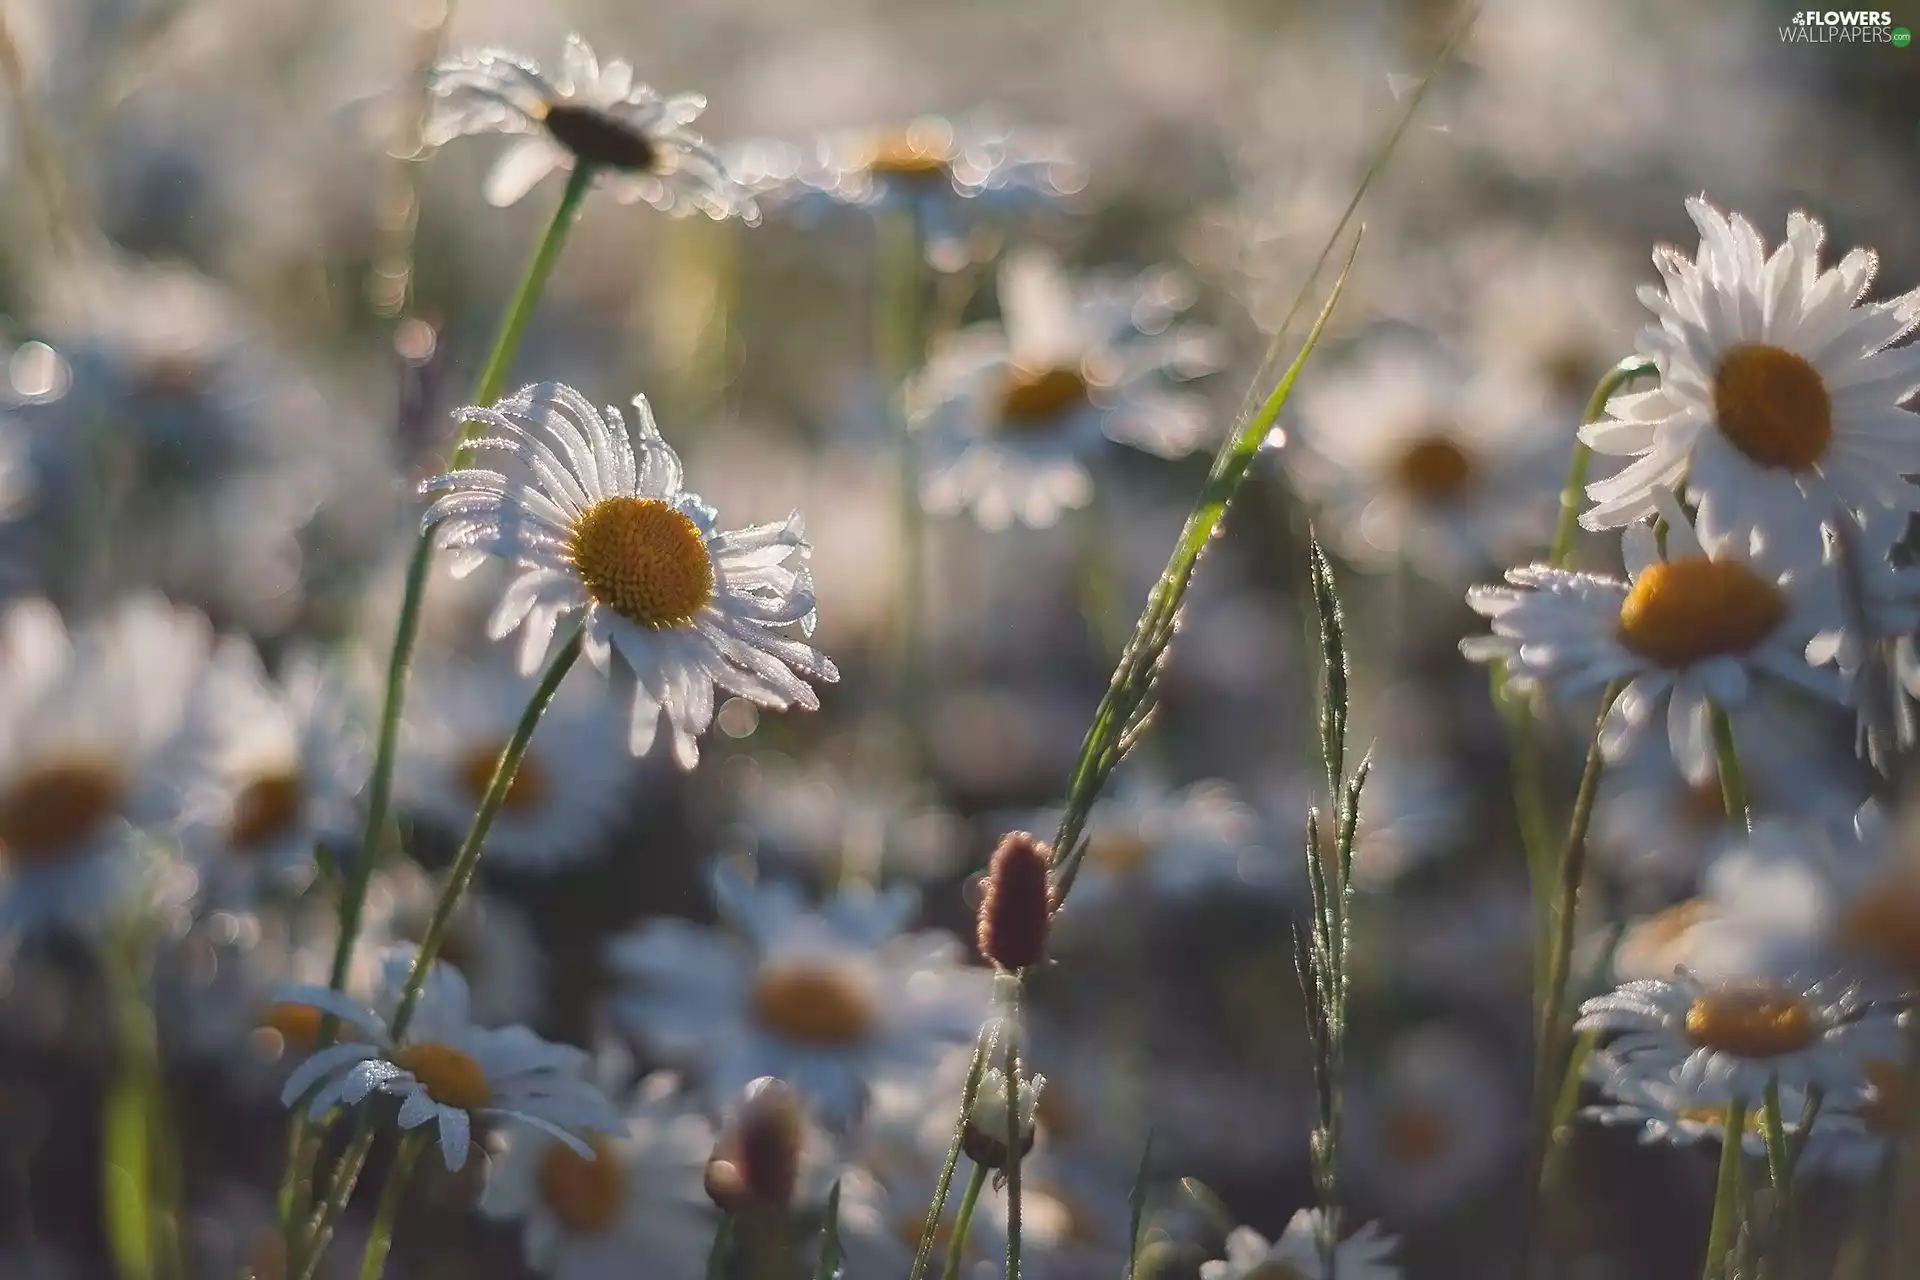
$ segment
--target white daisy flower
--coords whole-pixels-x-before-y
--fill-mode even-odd
[[[624,749],[624,720],[587,673],[575,672],[563,681],[527,748],[484,845],[489,865],[514,870],[547,871],[593,858],[603,851],[602,835],[629,806],[637,768]],[[424,666],[406,706],[396,786],[402,808],[448,833],[467,829],[491,781],[498,760],[525,709],[536,681],[516,674],[495,655],[476,660],[450,658]]]
[[[460,409],[460,416],[494,430],[473,447],[507,453],[532,472],[531,483],[479,468],[448,473],[424,486],[439,495],[423,519],[441,547],[461,550],[465,567],[487,554],[512,561],[522,570],[506,590],[487,628],[495,639],[520,630],[519,669],[529,675],[539,665],[562,614],[583,611],[585,654],[605,674],[615,650],[636,679],[628,748],[638,756],[650,751],[662,716],[668,723],[675,759],[686,769],[698,762],[696,739],[712,722],[716,687],[771,709],[818,709],[818,697],[805,678],[833,683],[839,672],[821,652],[777,630],[795,622],[811,633],[815,595],[805,563],[809,551],[798,512],[782,522],[720,532],[715,511],[683,487],[679,457],[662,439],[645,397],[635,397],[638,455],[616,408],[603,417],[573,388],[550,383],[531,386],[493,407]]]
[[[214,905],[245,908],[264,893],[300,891],[315,875],[315,849],[325,842],[338,846],[358,835],[358,797],[367,776],[366,742],[340,674],[310,654],[290,656],[278,681],[268,676],[251,644],[229,640],[216,652],[189,730],[199,747],[197,774],[184,783],[182,846],[199,871],[203,898]]]
[[[1509,563],[1522,548],[1543,544],[1552,528],[1556,465],[1570,447],[1552,425],[1553,397],[1545,382],[1518,376],[1505,366],[1490,366],[1470,374],[1437,351],[1404,340],[1374,343],[1354,364],[1302,386],[1291,415],[1297,434],[1279,454],[1302,497],[1321,512],[1321,526],[1333,532],[1340,552],[1357,563],[1383,568],[1402,562],[1438,582],[1458,581],[1491,564]]]
[[[1871,1008],[1855,988],[1758,978],[1706,983],[1683,971],[1672,980],[1632,982],[1583,1003],[1575,1031],[1615,1034],[1606,1059],[1615,1066],[1606,1087],[1617,1096],[1629,1094],[1629,1081],[1643,1079],[1670,1081],[1692,1101],[1723,1104],[1735,1098],[1757,1106],[1770,1079],[1777,1079],[1782,1089],[1842,1091],[1859,1086],[1864,1058],[1885,1046],[1892,1019]]]
[[[1869,1058],[1863,1064],[1864,1086],[1828,1101],[1807,1135],[1803,1166],[1851,1178],[1872,1177],[1881,1171],[1890,1152],[1897,1150],[1905,1137],[1907,1122],[1907,1062],[1904,1054]]]
[[[177,773],[188,765],[176,748],[214,643],[205,618],[144,594],[71,636],[53,607],[38,599],[16,603],[0,616],[0,938],[62,927],[91,931],[134,902],[142,869],[142,839],[169,835],[179,819]]]
[[[1271,1276],[1298,1277],[1302,1280],[1326,1280],[1329,1274],[1320,1254],[1321,1211],[1305,1209],[1297,1211],[1280,1237],[1271,1243],[1252,1227],[1237,1227],[1226,1239],[1226,1259],[1206,1262],[1200,1268],[1201,1280],[1259,1280]],[[1368,1222],[1351,1236],[1336,1245],[1334,1269],[1345,1280],[1399,1280],[1403,1272],[1393,1258],[1399,1244],[1396,1238],[1384,1234],[1377,1222]]]
[[[1824,227],[1801,212],[1789,216],[1786,239],[1770,256],[1752,225],[1695,197],[1686,206],[1703,239],[1695,259],[1663,246],[1653,256],[1666,288],[1641,287],[1640,298],[1659,320],[1641,332],[1638,351],[1657,362],[1661,384],[1653,390],[1614,399],[1608,419],[1583,428],[1581,435],[1600,454],[1635,459],[1618,474],[1588,486],[1594,504],[1581,518],[1588,529],[1618,528],[1653,515],[1658,491],[1682,485],[1698,509],[1701,541],[1714,550],[1769,544],[1782,562],[1817,567],[1823,551],[1822,529],[1838,508],[1920,507],[1920,492],[1904,478],[1920,471],[1920,430],[1901,404],[1920,388],[1920,348],[1887,349],[1920,319],[1920,292],[1860,306],[1878,265],[1874,253],[1856,248],[1829,270],[1819,266]]]
[[[674,215],[696,210],[716,219],[738,216],[751,223],[759,220],[752,198],[731,179],[722,160],[690,126],[707,107],[704,95],[686,92],[664,97],[645,84],[635,83],[632,65],[618,58],[602,66],[587,43],[577,33],[566,38],[560,74],[550,76],[526,58],[496,49],[465,54],[437,64],[428,81],[434,104],[423,129],[423,142],[435,146],[469,133],[527,135],[496,162],[484,186],[487,200],[496,207],[513,204],[551,171],[589,164],[621,203],[643,202]]]
[[[607,945],[607,961],[621,982],[610,1008],[619,1025],[664,1059],[696,1068],[710,1098],[730,1098],[756,1077],[773,1076],[791,1084],[827,1120],[845,1120],[856,1111],[875,1073],[931,1065],[949,1046],[970,1041],[987,1011],[991,978],[985,970],[967,965],[960,942],[945,931],[902,932],[917,907],[917,895],[900,887],[881,894],[847,888],[813,910],[794,886],[778,882],[753,884],[724,864],[712,876],[720,916],[741,936],[730,937],[684,920],[656,917]]]
[[[1629,581],[1532,565],[1507,571],[1508,586],[1471,588],[1467,598],[1473,609],[1492,620],[1493,634],[1463,639],[1460,650],[1474,661],[1504,661],[1509,678],[1520,685],[1546,685],[1561,696],[1591,694],[1616,679],[1626,682],[1599,732],[1600,746],[1608,762],[1621,760],[1648,722],[1664,710],[1672,755],[1687,780],[1698,784],[1713,776],[1714,753],[1709,711],[1713,705],[1730,712],[1747,702],[1755,676],[1774,679],[1840,703],[1846,697],[1838,673],[1806,664],[1806,642],[1831,623],[1835,611],[1825,577],[1782,566],[1765,554],[1726,545],[1709,555],[1695,534],[1691,521],[1668,490],[1655,495],[1668,526],[1664,554],[1649,525],[1627,528],[1621,542]]]
[[[1617,877],[1633,911],[1658,906],[1696,888],[1705,869],[1744,835],[1728,820],[1717,765],[1702,782],[1688,782],[1664,744],[1645,738],[1603,772],[1595,802],[1589,844],[1590,858]],[[1805,708],[1756,699],[1730,718],[1751,809],[1756,818],[1849,818],[1869,790],[1826,708]]]
[[[1524,1094],[1501,1058],[1473,1036],[1447,1024],[1428,1024],[1397,1035],[1378,1064],[1352,1064],[1346,1089],[1346,1117],[1341,1146],[1344,1179],[1352,1194],[1396,1223],[1432,1222],[1500,1179],[1524,1146],[1525,1114],[1517,1102]]]
[[[972,326],[953,335],[934,352],[910,395],[924,463],[920,485],[921,501],[935,515],[969,511],[984,528],[1000,529],[1014,522],[1043,528],[1091,500],[1093,482],[1086,461],[1116,441],[1168,458],[1187,455],[1205,444],[1210,426],[1205,401],[1172,385],[1211,371],[1218,363],[1209,334],[1173,324],[1190,300],[1186,286],[1172,273],[1154,273],[1132,283],[1101,279],[1077,285],[1050,254],[1033,248],[1008,255],[998,276],[1002,321]]]
[[[1861,513],[1858,519],[1837,519],[1830,525],[1835,536],[1827,561],[1838,581],[1843,608],[1839,626],[1816,637],[1807,649],[1807,660],[1815,665],[1835,664],[1848,682],[1857,709],[1856,752],[1889,777],[1897,773],[1897,757],[1920,741],[1920,718],[1914,703],[1920,691],[1920,570],[1901,546],[1911,520],[1905,510],[1877,509]]]
[[[1640,1143],[1691,1146],[1704,1141],[1719,1143],[1724,1137],[1726,1105],[1702,1104],[1695,1093],[1668,1078],[1642,1076],[1626,1069],[1611,1055],[1602,1051],[1589,1058],[1585,1074],[1614,1094],[1607,1102],[1582,1108],[1580,1116],[1609,1127],[1637,1127]],[[1764,1109],[1756,1105],[1747,1112],[1742,1140],[1743,1151],[1752,1158],[1765,1156],[1766,1119]],[[1806,1100],[1802,1091],[1781,1089],[1783,1128],[1789,1136],[1795,1135]],[[1823,1110],[1811,1136],[1820,1134],[1836,1118]]]
[[[316,1120],[332,1108],[362,1105],[375,1090],[401,1099],[397,1125],[405,1131],[434,1122],[445,1167],[456,1172],[466,1164],[474,1121],[513,1121],[551,1135],[585,1158],[594,1151],[578,1134],[617,1132],[620,1118],[596,1087],[586,1080],[587,1055],[575,1047],[548,1043],[521,1025],[489,1030],[470,1023],[467,986],[456,970],[436,964],[403,1040],[395,1042],[381,1009],[395,1008],[415,958],[414,947],[390,947],[385,957],[382,990],[374,1005],[362,1005],[339,992],[320,987],[283,987],[280,1000],[338,1016],[359,1038],[316,1052],[290,1074],[281,1092],[282,1103],[293,1107],[313,1088],[308,1113]]]
[[[521,1222],[523,1255],[529,1268],[557,1280],[623,1280],[634,1273],[635,1258],[644,1255],[649,1276],[690,1280],[703,1274],[717,1214],[704,1189],[703,1174],[717,1138],[712,1124],[690,1101],[670,1075],[656,1075],[643,1082],[621,1120],[607,1135],[591,1135],[588,1154],[542,1130],[513,1123],[500,1136],[501,1151],[492,1167],[480,1210],[491,1218]]]

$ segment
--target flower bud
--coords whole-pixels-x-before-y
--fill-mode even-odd
[[[737,1211],[752,1207],[783,1210],[792,1202],[798,1182],[804,1124],[801,1104],[793,1088],[773,1077],[762,1077],[747,1085],[741,1105],[717,1145],[706,1169],[705,1188],[710,1198],[724,1210]]]
[[[996,1066],[983,1072],[962,1138],[963,1149],[967,1156],[983,1168],[1002,1170],[1009,1164],[1012,1148],[1006,1074]],[[1032,1149],[1035,1138],[1035,1108],[1046,1081],[1043,1075],[1023,1073],[1018,1085],[1018,1119],[1020,1151],[1023,1158]]]
[[[1051,853],[1049,846],[1028,832],[1016,831],[1003,836],[989,863],[977,916],[977,946],[984,957],[1003,969],[1018,970],[1037,963],[1044,957],[1051,917],[1049,864]]]

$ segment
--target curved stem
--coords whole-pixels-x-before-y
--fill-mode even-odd
[[[1007,1101],[1008,1149],[1007,1176],[1007,1235],[1006,1280],[1019,1280],[1021,1255],[1022,1184],[1021,1169],[1023,1146],[1019,1104],[1019,999],[1021,992],[1019,980],[1017,974],[1008,988],[1008,1011],[1003,1021],[1006,1029],[1006,1056],[1004,1069]]]
[[[960,1277],[964,1253],[977,1203],[989,1175],[988,1167],[975,1164],[959,1205],[955,1223],[949,1243],[941,1280],[956,1280]]]
[[[1730,720],[1723,708],[1713,705],[1710,713],[1716,752],[1716,761],[1727,817],[1749,835],[1753,825],[1749,798],[1738,756]]]
[[[1703,1280],[1720,1280],[1733,1242],[1737,1223],[1739,1171],[1746,1124],[1745,1101],[1737,1098],[1728,1103],[1723,1125],[1721,1158],[1719,1163],[1712,1217],[1702,1275]]]
[[[948,1151],[937,1178],[915,1259],[908,1280],[922,1280],[930,1263],[954,1172],[961,1152],[965,1131],[993,1045],[996,1020],[990,1018],[981,1028],[977,1036],[968,1075],[963,1085],[960,1109]]]
[[[874,352],[889,418],[896,430],[898,445],[898,508],[900,575],[898,586],[896,705],[908,742],[919,747],[919,707],[922,630],[924,609],[925,516],[919,500],[919,448],[904,401],[906,383],[924,356],[921,311],[924,254],[921,225],[912,207],[882,212],[877,218],[874,269]]]
[[[1549,944],[1544,989],[1540,994],[1536,1023],[1536,1057],[1533,1084],[1532,1155],[1524,1191],[1526,1211],[1521,1218],[1521,1275],[1528,1274],[1544,1175],[1553,1140],[1552,1115],[1560,1092],[1564,1007],[1573,951],[1579,889],[1584,875],[1586,839],[1604,763],[1600,745],[1600,731],[1624,684],[1616,680],[1605,692],[1584,767],[1558,869],[1553,911],[1549,924]]]
[[[1764,1095],[1763,1133],[1769,1177],[1774,1193],[1775,1230],[1772,1236],[1773,1247],[1785,1254],[1784,1275],[1798,1275],[1798,1251],[1796,1216],[1794,1208],[1792,1186],[1794,1160],[1787,1143],[1784,1118],[1781,1108],[1778,1075],[1769,1078]]]
[[[1593,450],[1584,441],[1576,440],[1565,483],[1560,496],[1560,507],[1548,562],[1551,567],[1562,568],[1571,552]],[[1602,418],[1613,395],[1633,379],[1656,372],[1654,362],[1638,355],[1621,360],[1602,377],[1588,401],[1582,419],[1583,426],[1597,422]]]
[[[386,1259],[390,1249],[396,1218],[415,1165],[426,1143],[428,1128],[423,1125],[405,1134],[401,1139],[379,1201],[361,1265],[360,1280],[381,1280]]]

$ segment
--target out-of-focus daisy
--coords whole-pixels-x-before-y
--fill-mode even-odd
[[[1085,462],[1115,441],[1164,457],[1182,457],[1203,445],[1209,426],[1205,402],[1175,384],[1211,371],[1218,364],[1212,336],[1174,322],[1190,302],[1189,288],[1172,272],[1152,273],[1137,281],[1072,281],[1051,254],[1031,248],[1008,255],[998,276],[1002,321],[972,326],[953,335],[936,349],[911,394],[924,463],[919,493],[928,510],[940,515],[968,510],[984,528],[1001,528],[1013,522],[1044,528],[1091,499],[1093,481]]]
[[[1437,752],[1389,748],[1376,750],[1361,799],[1352,860],[1353,885],[1362,890],[1381,891],[1407,873],[1448,851],[1468,832],[1473,794],[1454,762]],[[1323,852],[1331,857],[1336,837],[1321,795],[1325,778],[1301,775],[1287,789],[1273,826],[1285,835],[1268,839],[1280,845],[1280,860],[1301,884],[1300,854],[1309,806],[1319,806]]]
[[[199,870],[203,898],[221,906],[245,906],[263,893],[297,891],[313,878],[317,846],[350,838],[357,830],[357,798],[365,779],[365,739],[353,714],[353,701],[335,671],[310,654],[290,657],[280,679],[269,678],[251,644],[224,642],[210,667],[188,731],[197,743],[198,773],[184,784],[182,845]]]
[[[1641,906],[1661,904],[1696,887],[1705,868],[1740,836],[1727,817],[1717,766],[1701,782],[1688,782],[1662,744],[1644,739],[1603,772],[1593,814],[1589,855],[1620,878],[1624,895]],[[1845,819],[1868,794],[1857,764],[1830,732],[1836,726],[1806,709],[1757,700],[1730,718],[1750,806],[1756,818]]]
[[[546,960],[527,911],[508,897],[474,888],[462,897],[444,934],[438,956],[462,975],[469,989],[471,1018],[486,1027],[533,1020],[541,1011],[545,997]],[[397,859],[379,872],[369,894],[369,911],[376,912],[381,932],[392,941],[420,943],[443,890],[444,877],[427,873],[408,859]]]
[[[1508,563],[1521,548],[1542,544],[1551,528],[1555,463],[1571,447],[1551,423],[1548,387],[1492,366],[1470,375],[1440,353],[1403,339],[1377,342],[1351,366],[1302,387],[1293,416],[1298,434],[1280,456],[1304,498],[1323,512],[1322,526],[1336,535],[1340,552],[1359,563],[1382,567],[1403,562],[1437,581],[1456,581],[1490,564]]]
[[[986,971],[964,965],[962,944],[945,931],[902,932],[918,903],[911,891],[843,890],[815,910],[790,883],[752,884],[724,863],[713,876],[717,906],[737,938],[680,919],[656,918],[608,944],[608,962],[621,981],[610,1008],[618,1024],[664,1058],[694,1067],[710,1096],[727,1098],[761,1075],[778,1077],[800,1091],[827,1121],[852,1116],[876,1072],[930,1065],[951,1045],[969,1040],[986,1012],[990,980]]]
[[[1294,1215],[1279,1238],[1271,1242],[1251,1227],[1239,1226],[1226,1238],[1226,1259],[1206,1262],[1200,1267],[1201,1280],[1265,1280],[1269,1277],[1298,1277],[1302,1280],[1327,1280],[1328,1272],[1321,1255],[1319,1238],[1322,1228],[1322,1211],[1302,1209]],[[1403,1273],[1393,1257],[1398,1247],[1398,1239],[1384,1234],[1377,1222],[1368,1222],[1351,1236],[1337,1243],[1333,1270],[1349,1280],[1398,1280]]]
[[[732,164],[742,182],[772,204],[791,208],[805,219],[822,203],[854,206],[884,213],[897,211],[913,214],[935,265],[950,271],[965,266],[971,257],[964,242],[973,226],[989,218],[1009,218],[1050,204],[1085,187],[1087,174],[1057,138],[1037,130],[1008,128],[977,119],[952,120],[929,115],[897,127],[846,131],[821,137],[812,155],[791,144],[757,141],[740,145]]]
[[[1823,576],[1805,574],[1768,556],[1729,545],[1708,555],[1683,508],[1664,488],[1655,496],[1668,525],[1664,553],[1649,525],[1634,525],[1623,533],[1622,546],[1629,581],[1535,566],[1508,570],[1508,586],[1476,587],[1467,592],[1473,609],[1492,620],[1493,635],[1465,638],[1459,647],[1470,660],[1505,662],[1509,679],[1523,685],[1545,685],[1562,697],[1593,693],[1615,679],[1626,682],[1598,735],[1608,761],[1620,760],[1650,720],[1664,712],[1672,755],[1688,782],[1703,783],[1714,774],[1710,708],[1731,711],[1747,702],[1754,676],[1771,678],[1838,702],[1846,696],[1837,672],[1811,667],[1803,657],[1808,640],[1831,624],[1836,611]]]
[[[90,931],[130,905],[141,875],[143,838],[168,836],[178,817],[178,771],[186,766],[175,748],[213,645],[207,620],[152,596],[139,595],[71,637],[57,613],[42,600],[18,602],[0,616],[0,938],[63,926]]]
[[[1702,1104],[1695,1093],[1667,1078],[1644,1076],[1625,1070],[1609,1053],[1601,1052],[1588,1059],[1587,1076],[1605,1085],[1613,1095],[1607,1102],[1583,1108],[1581,1115],[1606,1126],[1638,1128],[1640,1142],[1691,1146],[1703,1141],[1722,1142],[1725,1128],[1725,1106]],[[1747,1114],[1741,1147],[1751,1157],[1765,1156],[1765,1113],[1758,1106]],[[1782,1089],[1783,1127],[1790,1135],[1796,1133],[1805,1098],[1802,1092]],[[1815,1134],[1832,1119],[1823,1112],[1814,1130]]]
[[[564,680],[531,740],[484,845],[489,863],[510,869],[547,870],[589,859],[601,851],[601,835],[628,804],[636,766],[623,749],[623,720],[589,675],[581,671]],[[398,785],[403,807],[449,832],[462,833],[473,819],[502,752],[527,704],[535,681],[515,673],[496,657],[482,660],[451,659],[426,667],[406,707]]]
[[[1698,508],[1701,540],[1712,549],[1768,544],[1781,562],[1817,567],[1823,552],[1822,527],[1839,508],[1920,507],[1920,492],[1904,477],[1920,472],[1920,430],[1901,404],[1920,388],[1920,349],[1887,350],[1920,319],[1920,292],[1860,306],[1878,264],[1872,251],[1856,248],[1826,271],[1818,263],[1825,228],[1801,212],[1789,216],[1785,241],[1769,255],[1753,225],[1694,197],[1686,206],[1703,239],[1695,259],[1664,246],[1653,254],[1666,288],[1643,287],[1640,296],[1659,322],[1642,331],[1638,350],[1659,366],[1659,387],[1613,400],[1610,418],[1581,430],[1597,453],[1636,459],[1616,475],[1588,486],[1595,505],[1581,516],[1586,528],[1616,528],[1655,514],[1657,492],[1682,485]]]
[[[636,1258],[644,1255],[649,1274],[688,1278],[702,1274],[714,1230],[715,1209],[703,1188],[703,1173],[714,1148],[715,1129],[669,1074],[644,1080],[617,1127],[589,1138],[590,1153],[583,1153],[544,1130],[512,1124],[500,1135],[501,1154],[494,1163],[480,1207],[488,1217],[521,1222],[523,1253],[529,1268],[560,1280],[618,1280],[633,1274]]]
[[[721,532],[715,511],[683,486],[679,458],[662,438],[644,396],[635,398],[638,453],[616,408],[603,417],[573,388],[549,383],[530,386],[492,408],[466,407],[459,415],[495,432],[474,442],[476,449],[501,451],[530,469],[532,484],[481,468],[448,473],[426,485],[439,495],[422,520],[442,547],[462,549],[465,565],[487,554],[514,562],[522,572],[509,584],[487,629],[496,639],[520,630],[520,668],[527,675],[539,664],[562,615],[580,609],[585,617],[585,653],[601,672],[608,673],[615,650],[635,678],[629,747],[636,756],[650,751],[662,716],[668,721],[674,758],[686,769],[698,762],[697,738],[712,722],[716,687],[772,709],[818,709],[818,696],[806,680],[837,681],[838,670],[819,650],[778,630],[791,623],[812,631],[814,597],[801,518]]]
[[[384,1014],[327,988],[294,986],[282,989],[280,1000],[334,1015],[353,1028],[356,1039],[317,1051],[290,1074],[282,1090],[282,1102],[291,1107],[316,1086],[308,1111],[316,1119],[335,1106],[361,1106],[375,1090],[402,1098],[397,1124],[404,1130],[435,1122],[443,1162],[453,1172],[467,1162],[474,1121],[512,1121],[552,1135],[584,1158],[594,1151],[579,1134],[616,1132],[621,1126],[616,1112],[586,1076],[587,1055],[575,1047],[548,1043],[521,1025],[489,1030],[470,1023],[467,985],[456,971],[436,963],[403,1041],[393,1040]],[[377,1007],[396,1007],[416,950],[404,945],[388,949]]]
[[[1343,1171],[1354,1194],[1396,1222],[1431,1221],[1495,1182],[1523,1145],[1524,1115],[1515,1104],[1521,1093],[1498,1054],[1463,1030],[1443,1024],[1430,1024],[1402,1033],[1388,1046],[1384,1059],[1370,1070],[1356,1062],[1346,1087],[1347,1117],[1342,1142]]]
[[[1904,1054],[1886,1058],[1868,1058],[1863,1065],[1864,1084],[1856,1090],[1830,1099],[1807,1136],[1804,1158],[1807,1167],[1850,1177],[1869,1177],[1881,1171],[1889,1154],[1900,1146],[1907,1128],[1907,1066]]]
[[[1847,680],[1856,706],[1856,751],[1887,776],[1895,775],[1898,755],[1920,741],[1920,719],[1913,700],[1920,696],[1920,647],[1915,644],[1920,629],[1920,572],[1902,546],[1911,518],[1905,510],[1877,509],[1863,512],[1858,519],[1836,518],[1830,525],[1834,538],[1827,561],[1838,582],[1843,612],[1838,627],[1815,638],[1807,650],[1808,661],[1816,665],[1835,664]]]
[[[690,126],[707,106],[703,94],[681,93],[666,97],[635,81],[632,65],[618,58],[603,65],[578,34],[567,37],[559,74],[550,76],[528,59],[496,49],[462,55],[436,65],[428,83],[434,102],[422,134],[427,145],[438,145],[465,134],[496,133],[527,136],[499,158],[486,181],[485,196],[495,206],[511,205],[554,169],[589,165],[622,203],[644,202],[668,213],[702,212],[718,220],[736,215],[757,222],[755,204],[728,174],[721,159]]]
[[[1770,1079],[1785,1089],[1842,1091],[1859,1085],[1864,1058],[1887,1045],[1892,1021],[1869,1009],[1856,990],[1838,985],[1755,979],[1706,983],[1683,972],[1672,980],[1630,982],[1583,1003],[1575,1030],[1617,1035],[1609,1045],[1608,1092],[1627,1095],[1632,1080],[1670,1081],[1690,1100],[1711,1104],[1738,1100],[1757,1105]]]
[[[185,1227],[199,1275],[214,1276],[250,1274],[264,1278],[286,1275],[285,1237],[279,1225],[272,1188],[228,1178],[197,1192],[185,1215]],[[364,1220],[344,1215],[333,1241],[319,1262],[317,1280],[352,1280],[357,1277],[368,1234]],[[19,1273],[9,1270],[0,1274],[23,1276],[23,1280],[54,1280],[30,1269]]]
[[[1088,843],[1069,900],[1073,905],[1055,922],[1071,928],[1073,919],[1126,898],[1193,899],[1212,893],[1258,892],[1274,898],[1301,882],[1298,844],[1303,837],[1293,832],[1277,833],[1224,782],[1210,781],[1171,791],[1136,773],[1128,773],[1093,807],[1086,825]],[[1052,808],[1014,825],[1050,838],[1059,825],[1060,811]]]
[[[846,872],[874,881],[895,876],[926,881],[950,873],[968,849],[968,832],[957,814],[900,786],[866,776],[817,758],[803,764],[772,752],[760,754],[733,774],[740,824],[737,835],[722,838],[726,846],[747,845],[759,861],[829,877]]]

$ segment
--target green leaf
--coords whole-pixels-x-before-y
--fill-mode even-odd
[[[1141,1247],[1141,1230],[1147,1191],[1148,1171],[1152,1148],[1153,1132],[1149,1129],[1142,1151],[1135,1178],[1129,1194],[1130,1223],[1129,1228],[1129,1252],[1127,1280],[1135,1280],[1136,1273]]]
[[[842,1255],[839,1234],[839,1222],[841,1187],[840,1179],[836,1178],[832,1185],[826,1202],[818,1260],[813,1274],[815,1280],[838,1280]]]

